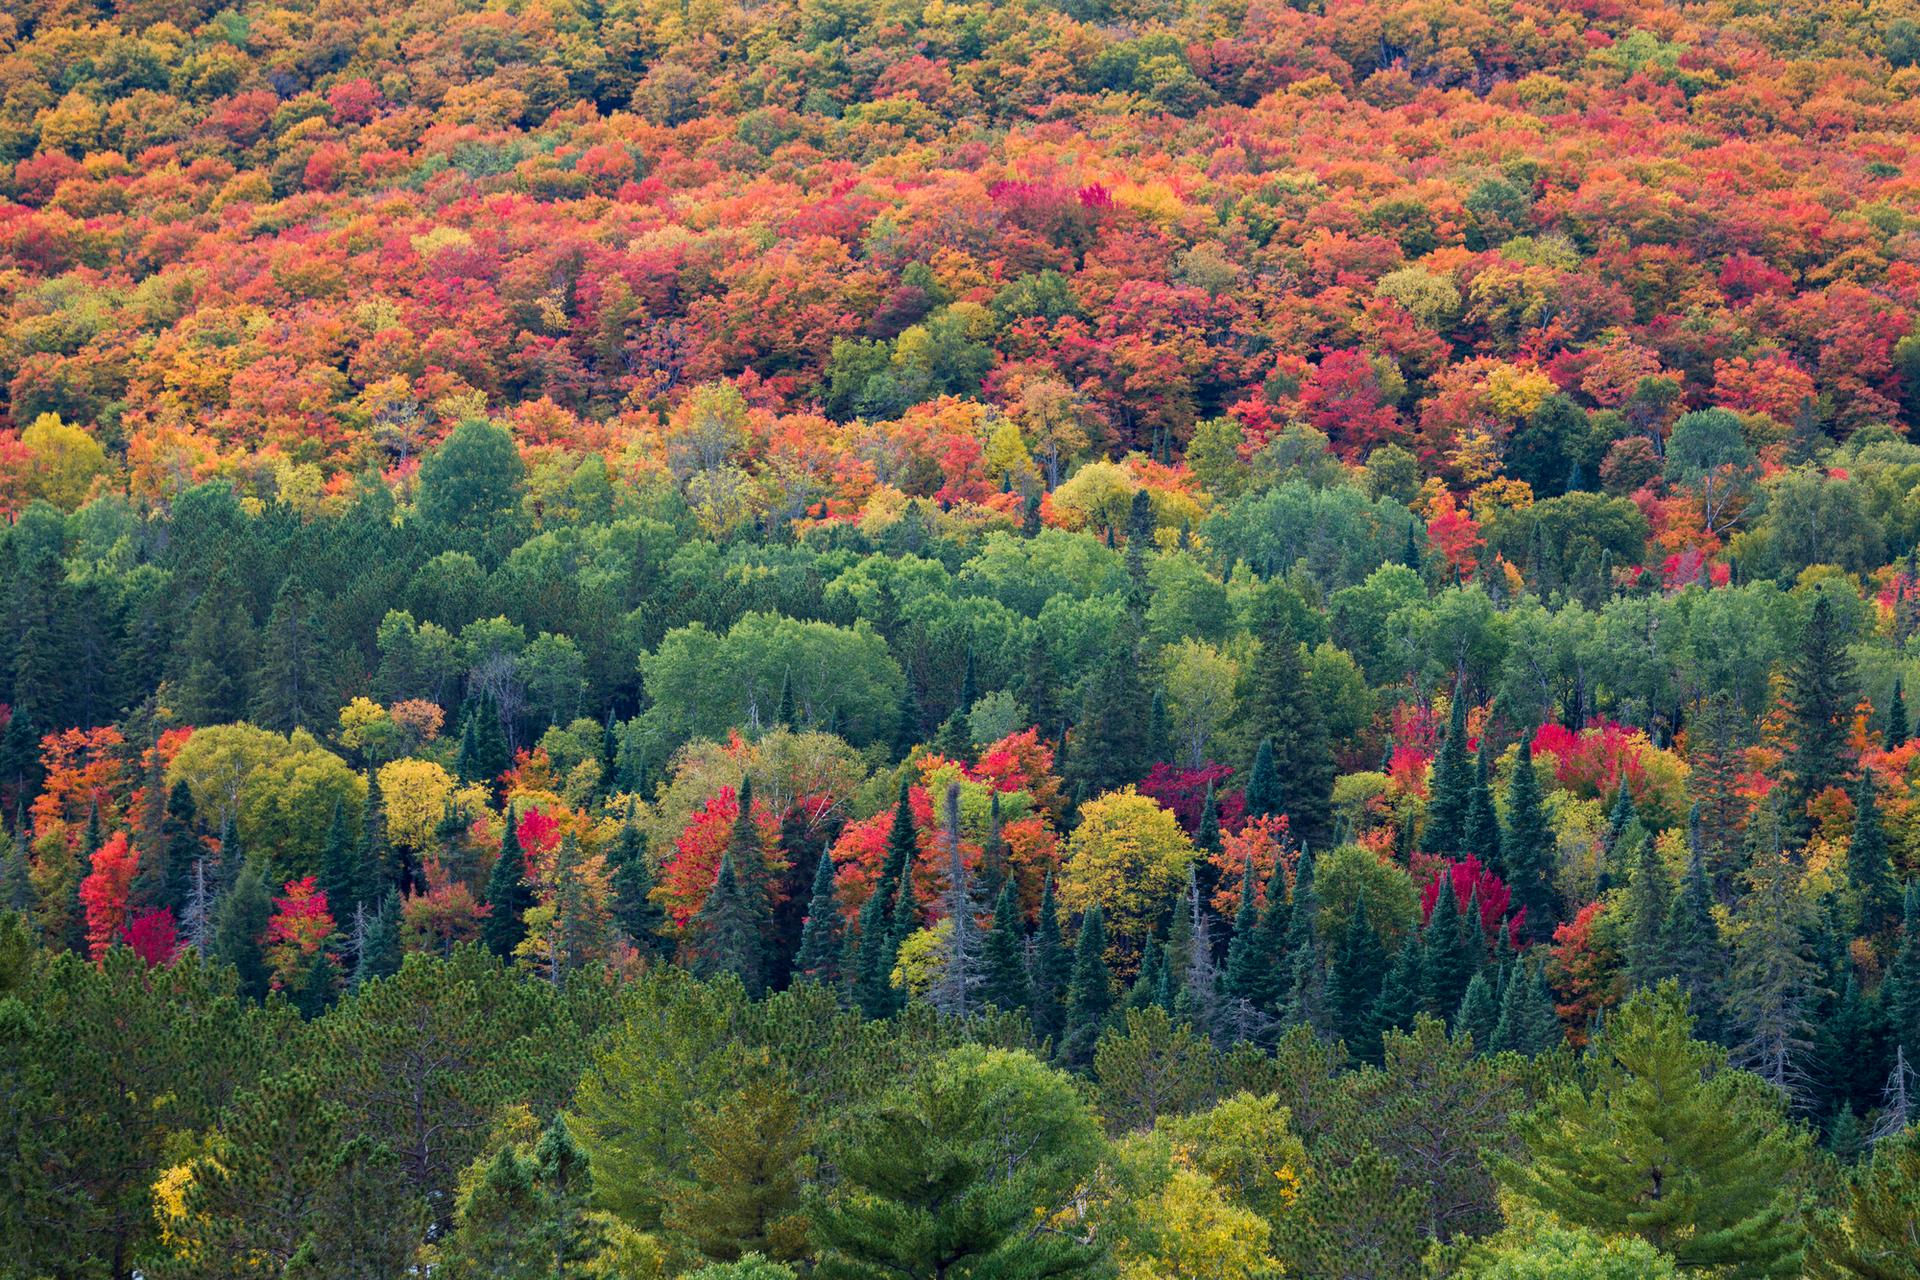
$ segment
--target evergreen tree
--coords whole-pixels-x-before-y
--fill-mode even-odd
[[[355,965],[350,984],[356,989],[368,981],[391,976],[399,971],[402,960],[400,929],[401,901],[397,891],[390,889],[378,910],[368,913],[363,908],[358,918],[363,921],[355,947]]]
[[[574,1140],[563,1117],[556,1116],[530,1153],[518,1143],[502,1147],[460,1199],[455,1227],[440,1247],[440,1264],[449,1280],[538,1280],[570,1274],[603,1274],[604,1229],[592,1213],[593,1180],[589,1160]]]
[[[903,772],[887,840],[887,856],[873,892],[890,904],[918,849],[918,839],[911,806],[909,780]]]
[[[287,580],[278,593],[266,623],[259,634],[258,663],[252,682],[251,719],[260,726],[282,732],[324,725],[339,706],[326,672],[328,641],[318,603],[297,576]]]
[[[1254,934],[1250,967],[1253,981],[1247,997],[1255,1008],[1268,1015],[1279,1017],[1287,1000],[1292,976],[1288,947],[1291,936],[1292,912],[1284,868],[1277,862],[1268,879],[1265,902]]]
[[[299,975],[292,994],[294,1006],[304,1019],[310,1020],[322,1016],[337,997],[340,980],[339,969],[327,945],[315,949]]]
[[[664,912],[652,895],[655,883],[652,867],[648,857],[645,834],[635,818],[634,804],[629,800],[621,827],[607,848],[606,857],[613,897],[613,918],[622,933],[641,955],[651,960],[665,959],[666,947],[661,931],[665,922]]]
[[[1257,750],[1244,793],[1246,818],[1277,817],[1282,811],[1281,788],[1275,765],[1272,738],[1263,738]],[[1210,783],[1208,797],[1211,803],[1212,795]]]
[[[1513,895],[1512,906],[1525,911],[1524,931],[1532,938],[1549,938],[1560,920],[1558,898],[1552,884],[1556,843],[1545,809],[1532,754],[1530,734],[1523,737],[1507,793],[1508,819],[1500,843],[1499,869]]]
[[[1672,972],[1664,937],[1672,896],[1664,863],[1651,841],[1642,839],[1638,846],[1638,856],[1627,894],[1628,914],[1628,935],[1626,941],[1626,974],[1630,986],[1651,987]]]
[[[1500,1162],[1499,1177],[1523,1200],[1572,1224],[1608,1235],[1636,1235],[1674,1256],[1684,1269],[1756,1276],[1797,1275],[1802,1232],[1795,1221],[1797,1174],[1805,1158],[1807,1138],[1787,1122],[1783,1097],[1737,1072],[1725,1071],[1723,1053],[1693,1039],[1684,1000],[1673,986],[1633,995],[1606,1022],[1578,1078],[1551,1088],[1544,1106],[1517,1122],[1527,1156]]]
[[[1195,846],[1204,854],[1218,852],[1221,847],[1221,835],[1217,800],[1214,783],[1209,779],[1200,821],[1194,839]]]
[[[340,804],[335,803],[324,842],[319,887],[325,892],[329,906],[337,918],[343,918],[367,897],[366,881],[359,862],[359,836]]]
[[[1467,701],[1464,686],[1457,683],[1451,702],[1448,728],[1431,766],[1426,825],[1422,834],[1422,848],[1428,852],[1453,858],[1470,851],[1466,844],[1468,819],[1473,797],[1474,771],[1468,755]]]
[[[1455,1033],[1470,1036],[1475,1047],[1482,1052],[1487,1052],[1493,1042],[1500,1011],[1496,1004],[1493,987],[1487,980],[1484,971],[1475,974],[1453,1019]]]
[[[491,790],[496,789],[501,775],[512,766],[513,760],[498,704],[484,690],[469,699],[456,766],[457,774],[463,781],[485,785]]]
[[[1285,1020],[1289,1026],[1309,1026],[1318,1032],[1328,1030],[1331,1024],[1327,1009],[1327,976],[1319,929],[1319,906],[1314,881],[1314,860],[1311,848],[1305,848],[1296,866],[1293,893],[1290,903],[1286,952],[1290,967],[1287,983],[1287,1000]]]
[[[17,836],[11,842],[4,865],[0,867],[0,911],[13,911],[31,915],[35,902],[35,891],[30,877],[31,859],[25,824],[21,823]]]
[[[1909,1062],[1920,1058],[1920,883],[1909,883],[1904,894],[1903,919],[1899,941],[1882,990],[1891,1036],[1896,1045],[1906,1049]]]
[[[757,909],[752,894],[744,887],[737,873],[731,852],[724,853],[715,885],[691,922],[695,975],[710,979],[727,973],[738,978],[751,996],[763,994],[765,980],[761,914]]]
[[[1396,954],[1383,982],[1379,996],[1372,1011],[1372,1023],[1376,1034],[1412,1029],[1421,1012],[1425,979],[1424,947],[1420,934],[1409,931]],[[1365,1043],[1357,1047],[1361,1057],[1374,1063],[1380,1060],[1380,1045],[1370,1036]]]
[[[1379,934],[1371,922],[1364,889],[1356,898],[1351,919],[1329,965],[1326,981],[1326,998],[1333,1029],[1352,1050],[1364,1053],[1375,1035],[1371,1016],[1391,964]]]
[[[851,959],[853,1000],[865,1017],[875,1019],[887,1017],[897,1009],[899,995],[891,985],[891,974],[897,947],[893,944],[886,900],[876,888],[862,907],[858,919],[857,950]]]
[[[1789,1096],[1804,1100],[1808,1085],[1806,1062],[1812,1046],[1811,1013],[1822,991],[1819,968],[1809,952],[1807,909],[1792,867],[1775,851],[1762,851],[1748,873],[1749,892],[1741,905],[1728,974],[1726,1011],[1736,1037],[1732,1059]]]
[[[270,987],[271,975],[261,944],[272,914],[272,901],[268,873],[263,859],[248,858],[232,888],[223,895],[214,911],[211,938],[212,956],[235,968],[240,992],[255,999],[264,999]]]
[[[1884,748],[1891,751],[1905,744],[1911,736],[1909,714],[1904,700],[1903,683],[1897,676],[1893,683],[1891,695],[1886,715],[1886,722],[1883,738]]]
[[[1473,781],[1469,794],[1463,830],[1464,850],[1490,864],[1497,864],[1500,857],[1500,829],[1491,790],[1490,735],[1483,734],[1475,760]]]
[[[1117,627],[1104,664],[1088,679],[1069,759],[1062,768],[1062,776],[1079,801],[1138,781],[1150,767],[1147,721],[1150,703],[1142,672],[1137,631],[1131,620],[1123,620]]]
[[[1268,972],[1272,966],[1272,957],[1261,954],[1259,948],[1262,936],[1259,926],[1261,913],[1255,897],[1257,885],[1253,860],[1249,857],[1243,865],[1239,902],[1233,922],[1224,977],[1224,991],[1230,1001],[1246,1003],[1256,1008],[1260,1007],[1268,989]]]
[[[1260,654],[1253,668],[1244,709],[1249,725],[1266,740],[1270,740],[1275,773],[1281,784],[1282,810],[1290,819],[1292,832],[1303,841],[1319,842],[1325,838],[1330,827],[1332,786],[1336,768],[1321,706],[1309,688],[1297,637],[1283,610],[1270,602],[1262,629]]]
[[[1102,912],[1097,902],[1084,914],[1074,952],[1072,972],[1066,995],[1065,1030],[1060,1052],[1064,1061],[1080,1066],[1090,1063],[1094,1046],[1105,1026],[1113,1006],[1112,977],[1105,956],[1105,932]]]
[[[1699,813],[1700,840],[1710,884],[1717,902],[1728,904],[1733,900],[1740,860],[1741,838],[1749,808],[1741,775],[1745,767],[1742,756],[1744,732],[1743,717],[1730,695],[1723,691],[1709,696],[1688,732],[1689,787]]]
[[[1480,969],[1481,941],[1467,932],[1479,933],[1477,921],[1466,919],[1461,911],[1450,872],[1444,869],[1440,873],[1439,890],[1422,934],[1424,957],[1422,1002],[1427,1012],[1438,1018],[1450,1018],[1459,1007],[1468,986]]]
[[[496,956],[510,960],[526,935],[525,912],[534,906],[536,901],[527,873],[526,861],[518,836],[518,813],[510,807],[506,814],[501,848],[490,872],[486,887],[487,915],[482,922],[480,935],[483,945]]]
[[[1032,998],[1025,958],[1025,944],[1014,884],[1010,879],[1001,889],[996,902],[992,926],[982,943],[982,963],[983,977],[980,994],[983,1003],[1009,1012],[1027,1010]]]
[[[1806,1274],[1812,1280],[1920,1280],[1920,1130],[1906,1130],[1875,1144],[1870,1159],[1852,1169],[1844,1184],[1838,1212],[1816,1215],[1811,1224],[1813,1237]]]
[[[942,838],[949,852],[946,882],[941,907],[946,923],[942,962],[928,997],[935,1008],[948,1017],[964,1018],[977,1009],[976,998],[981,981],[981,940],[971,873],[963,857],[960,822],[960,783],[951,781],[946,789]]]
[[[1543,970],[1540,966],[1523,964],[1507,981],[1502,996],[1499,1015],[1489,1046],[1492,1051],[1536,1055],[1552,1051],[1562,1042],[1563,1032]]]
[[[1031,1011],[1036,1033],[1042,1038],[1059,1042],[1064,1030],[1065,1002],[1071,980],[1073,957],[1062,939],[1052,877],[1050,873],[1043,882],[1042,896],[1036,921],[1029,969],[1031,993]]]
[[[1858,697],[1854,667],[1846,648],[1847,638],[1826,594],[1817,594],[1797,654],[1787,669],[1785,700],[1788,727],[1781,737],[1786,746],[1787,805],[1783,814],[1790,843],[1802,842],[1810,825],[1807,804],[1825,788],[1843,783],[1850,766],[1848,738]]]
[[[897,716],[892,744],[894,757],[900,761],[905,761],[922,739],[922,715],[919,701],[915,693],[913,677],[909,670],[903,688],[902,700]]]
[[[823,852],[818,862],[800,945],[793,967],[794,976],[817,982],[837,989],[843,981],[844,937],[844,922],[838,902],[835,868],[830,855]]]
[[[1886,834],[1880,819],[1872,770],[1863,768],[1854,792],[1855,808],[1853,829],[1846,862],[1847,881],[1858,917],[1860,932],[1869,936],[1879,935],[1893,924],[1900,910],[1899,895],[1894,884]]]
[[[1702,854],[1697,845],[1690,857],[1686,876],[1671,902],[1658,947],[1666,970],[1675,976],[1682,992],[1688,996],[1701,1037],[1716,1041],[1722,1032],[1718,991],[1726,967],[1726,955],[1712,911],[1713,901]]]
[[[253,625],[234,585],[224,573],[205,588],[190,615],[186,632],[175,649],[174,711],[183,722],[191,724],[226,724],[246,718],[250,677],[256,650]]]
[[[1056,740],[1060,737],[1064,718],[1058,699],[1058,672],[1047,647],[1044,630],[1036,626],[1026,652],[1020,691],[1020,701],[1043,737]]]

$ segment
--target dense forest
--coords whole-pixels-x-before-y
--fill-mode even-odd
[[[15,0],[0,16],[0,1277],[19,1280],[462,1277],[747,1280],[1760,1280],[1920,1280],[1920,617],[1920,3],[1915,0],[1006,0]]]

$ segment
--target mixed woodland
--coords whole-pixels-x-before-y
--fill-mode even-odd
[[[20,1280],[466,1277],[745,1280],[1715,1280],[1920,1278],[1920,362],[1920,5],[1911,0],[763,0],[14,0],[0,20],[0,1276]]]

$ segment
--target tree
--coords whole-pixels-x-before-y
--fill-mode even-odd
[[[1468,819],[1473,800],[1474,774],[1469,759],[1467,742],[1466,701],[1463,686],[1456,685],[1452,701],[1448,728],[1431,766],[1426,824],[1422,834],[1421,847],[1431,853],[1457,856],[1474,851],[1466,845]]]
[[[1027,969],[1024,933],[1019,915],[1014,883],[1008,881],[1002,888],[996,902],[992,924],[982,942],[981,955],[982,980],[979,995],[983,1004],[1010,1012],[1027,1010],[1032,1001],[1032,990]]]
[[[1748,890],[1735,921],[1731,960],[1726,983],[1726,1012],[1736,1039],[1732,1059],[1790,1097],[1804,1099],[1808,1086],[1805,1060],[1812,1047],[1812,1013],[1822,994],[1819,968],[1810,954],[1808,913],[1793,869],[1777,851],[1760,850],[1748,874]]]
[[[1282,790],[1282,811],[1289,817],[1292,829],[1303,842],[1318,843],[1329,835],[1331,790],[1336,768],[1327,736],[1323,711],[1311,694],[1295,631],[1282,607],[1271,601],[1260,634],[1260,656],[1249,668],[1249,688],[1243,702],[1243,715],[1254,732],[1271,741],[1274,769]]]
[[[1680,1280],[1673,1259],[1642,1240],[1609,1238],[1584,1229],[1545,1224],[1512,1233],[1519,1239],[1491,1244],[1473,1252],[1460,1273],[1462,1280]]]
[[[976,1008],[975,1000],[981,980],[981,941],[971,873],[963,855],[960,822],[960,783],[954,781],[947,786],[942,837],[949,854],[941,907],[945,928],[941,962],[928,999],[946,1017],[964,1018]]]
[[[1507,793],[1507,821],[1500,840],[1500,872],[1513,894],[1513,906],[1524,913],[1526,934],[1536,938],[1550,937],[1561,916],[1551,876],[1556,862],[1554,834],[1545,811],[1529,736],[1523,736]]]
[[[1813,1246],[1809,1253],[1807,1274],[1817,1280],[1920,1280],[1920,1130],[1911,1129],[1877,1144],[1870,1158],[1850,1172],[1838,1210],[1818,1215],[1813,1219]]]
[[[636,819],[630,802],[618,832],[608,846],[605,854],[613,895],[613,918],[622,933],[642,955],[651,959],[661,959],[666,948],[661,932],[665,924],[665,913],[653,896],[654,874],[647,852],[645,833]]]
[[[1713,912],[1713,901],[1702,855],[1696,844],[1690,856],[1686,876],[1671,903],[1659,944],[1664,968],[1673,975],[1688,1001],[1703,1039],[1717,1040],[1721,1029],[1720,990],[1726,974],[1726,953]]]
[[[336,916],[348,913],[369,897],[368,879],[360,862],[359,832],[348,818],[342,805],[336,802],[327,830],[318,882]]]
[[[1755,1077],[1725,1068],[1723,1052],[1691,1039],[1692,1021],[1677,987],[1669,983],[1654,991],[1635,993],[1609,1019],[1593,1044],[1590,1069],[1581,1079],[1551,1088],[1542,1106],[1518,1122],[1526,1155],[1498,1163],[1498,1175],[1515,1194],[1573,1226],[1640,1237],[1690,1268],[1723,1267],[1745,1277],[1797,1275],[1804,1243],[1793,1216],[1793,1189],[1806,1156],[1808,1137],[1787,1124],[1783,1098]]]
[[[1395,1164],[1369,1146],[1358,1151],[1349,1162],[1324,1169],[1309,1180],[1292,1209],[1275,1225],[1274,1250],[1288,1274],[1358,1280],[1374,1277],[1410,1280],[1419,1275],[1423,1245],[1418,1227],[1421,1205],[1420,1192],[1397,1185]]]
[[[1474,976],[1480,971],[1485,945],[1479,927],[1477,906],[1463,913],[1450,866],[1440,872],[1435,884],[1434,904],[1421,936],[1424,954],[1422,998],[1426,1010],[1435,1017],[1448,1018],[1457,1011]]]
[[[1626,943],[1626,972],[1629,985],[1652,986],[1672,972],[1671,958],[1665,948],[1665,931],[1671,903],[1672,893],[1664,863],[1652,840],[1642,839],[1639,843],[1638,856],[1627,892],[1628,932]]]
[[[803,1205],[814,1137],[794,1090],[773,1072],[770,1078],[751,1078],[736,1090],[696,1106],[688,1122],[692,1150],[687,1167],[690,1177],[674,1184],[664,1196],[663,1225],[708,1257],[730,1262],[756,1255],[791,1262],[807,1255],[808,1218]]]
[[[1112,977],[1105,955],[1106,935],[1103,912],[1098,904],[1093,904],[1083,916],[1074,951],[1071,975],[1066,991],[1063,1035],[1059,1051],[1062,1061],[1083,1066],[1091,1060],[1094,1045],[1104,1028],[1113,1006]]]
[[[1391,963],[1381,938],[1369,918],[1364,888],[1355,902],[1351,918],[1329,965],[1326,981],[1326,999],[1333,1029],[1351,1046],[1364,1050],[1374,1038],[1372,1013]]]
[[[1902,679],[1895,677],[1886,712],[1885,728],[1883,734],[1883,743],[1887,750],[1897,749],[1908,741],[1911,735],[1909,714],[1904,698]]]
[[[1017,1280],[1099,1271],[1104,1247],[1047,1225],[1078,1194],[1100,1160],[1103,1147],[1097,1126],[1068,1077],[1021,1053],[963,1045],[857,1110],[835,1156],[842,1180],[818,1215],[819,1272],[828,1280],[933,1280],[956,1275],[992,1275]]]
[[[821,983],[836,988],[843,982],[844,924],[836,893],[835,868],[829,853],[823,852],[818,863],[800,945],[793,967],[794,976]]]
[[[1900,909],[1899,894],[1894,884],[1886,834],[1880,819],[1871,769],[1862,769],[1854,794],[1854,824],[1846,861],[1847,882],[1858,913],[1860,931],[1865,935],[1878,936],[1893,925]]]
[[[528,874],[526,858],[519,839],[519,815],[510,808],[505,818],[501,848],[488,877],[486,888],[488,912],[481,925],[481,941],[494,955],[510,959],[528,934],[524,914],[536,904]]]
[[[1533,1056],[1551,1051],[1562,1042],[1563,1032],[1542,966],[1520,963],[1508,978],[1502,993],[1499,1015],[1488,1048],[1497,1053],[1513,1052]]]
[[[1032,996],[1030,1009],[1036,1033],[1043,1039],[1058,1042],[1064,1030],[1065,1003],[1072,977],[1073,955],[1063,941],[1052,875],[1044,883],[1035,926],[1029,969]],[[1916,939],[1916,953],[1920,955],[1920,938]],[[1920,974],[1920,961],[1915,971]]]
[[[457,1278],[492,1277],[528,1280],[586,1270],[608,1250],[609,1222],[591,1209],[593,1180],[590,1162],[561,1116],[556,1116],[530,1149],[522,1143],[502,1145],[459,1201],[455,1226],[438,1251],[440,1265],[448,1276]]]
[[[248,857],[232,887],[219,900],[213,916],[210,955],[234,967],[242,994],[264,1000],[272,979],[262,942],[273,914],[268,872],[263,859]]]
[[[1156,1005],[1126,1011],[1120,1023],[1107,1029],[1096,1043],[1092,1064],[1100,1111],[1112,1133],[1122,1134],[1151,1128],[1163,1118],[1188,1114],[1212,1099],[1218,1070],[1217,1055],[1209,1041],[1186,1024],[1176,1025],[1165,1010]]]
[[[260,726],[282,732],[325,725],[339,704],[325,671],[328,640],[316,600],[297,576],[280,588],[267,621],[258,636],[258,665],[254,668],[250,707],[252,720]]]
[[[1823,789],[1844,782],[1851,765],[1848,743],[1851,718],[1858,700],[1853,663],[1845,648],[1844,624],[1836,617],[1828,595],[1817,593],[1803,633],[1800,650],[1788,665],[1784,698],[1788,723],[1783,737],[1789,802],[1784,815],[1788,838],[1797,842],[1807,832],[1810,822],[1807,806]]]
[[[732,851],[722,857],[719,875],[706,901],[693,920],[690,935],[694,972],[709,979],[724,974],[738,978],[750,993],[757,995],[764,991],[763,914],[735,871]]]
[[[1148,717],[1151,701],[1142,674],[1138,637],[1131,622],[1124,621],[1116,627],[1104,664],[1089,677],[1063,778],[1077,797],[1090,797],[1133,784],[1145,775],[1151,763]]]
[[[1119,957],[1137,956],[1158,923],[1162,913],[1184,885],[1199,854],[1172,812],[1129,788],[1088,801],[1081,807],[1080,822],[1068,839],[1058,889],[1062,904],[1070,911],[1084,911],[1097,904]]]
[[[1281,816],[1283,804],[1279,779],[1276,771],[1272,738],[1268,737],[1261,740],[1249,772],[1244,794],[1245,804],[1244,813],[1249,818]],[[1209,784],[1209,798],[1213,794]]]

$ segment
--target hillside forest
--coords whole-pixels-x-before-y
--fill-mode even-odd
[[[0,1275],[7,1280],[614,1280],[1920,1280],[1920,349],[1920,3],[1857,0],[12,0],[0,19]]]

